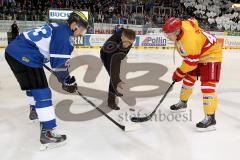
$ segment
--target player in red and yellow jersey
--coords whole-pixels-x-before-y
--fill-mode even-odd
[[[187,108],[187,102],[192,93],[193,87],[196,80],[198,76],[200,76],[201,84],[201,88],[203,96],[203,105],[204,109],[205,117],[202,121],[196,124],[196,126],[200,131],[213,130],[215,129],[216,122],[215,117],[215,113],[217,106],[217,98],[215,89],[218,82],[219,83],[222,58],[222,49],[220,44],[214,36],[200,28],[196,19],[181,20],[177,18],[169,18],[166,22],[163,28],[163,32],[168,39],[175,42],[175,46],[177,50],[183,58],[182,64],[174,73],[172,79],[177,82],[183,80],[183,85],[181,90],[180,99],[179,103],[173,105],[169,108],[174,111],[181,111]]]

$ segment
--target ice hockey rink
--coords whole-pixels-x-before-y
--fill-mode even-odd
[[[53,100],[58,122],[58,132],[67,134],[68,138],[67,146],[43,152],[39,151],[39,124],[33,124],[28,121],[29,107],[28,102],[24,92],[20,91],[18,84],[4,59],[4,49],[0,49],[0,91],[0,160],[42,160],[49,159],[64,160],[68,159],[81,160],[156,160],[216,160],[239,159],[240,137],[240,76],[239,72],[240,64],[240,50],[224,50],[221,80],[217,88],[219,103],[218,109],[216,114],[217,126],[217,131],[200,133],[196,131],[195,124],[204,118],[200,87],[200,83],[197,82],[192,96],[188,104],[188,110],[182,114],[186,114],[187,120],[172,120],[169,106],[177,102],[180,89],[182,83],[177,83],[161,105],[158,112],[169,116],[169,119],[162,120],[156,119],[148,122],[142,123],[140,129],[130,132],[124,132],[117,127],[110,121],[91,106],[80,97],[75,95],[69,95],[61,93],[56,88],[60,87],[52,76],[50,86],[53,87]],[[129,119],[122,116],[127,113],[131,115],[140,110],[143,113],[150,113],[155,107],[171,82],[171,75],[181,62],[181,58],[176,54],[176,65],[173,61],[173,50],[149,49],[132,49],[122,69],[126,74],[125,81],[129,84],[125,87],[130,89],[131,93],[119,100],[120,111],[110,111],[106,106],[105,99],[107,95],[108,83],[109,79],[107,73],[103,67],[101,68],[101,62],[99,58],[99,49],[75,49],[73,62],[81,64],[79,68],[75,69],[72,73],[76,78],[79,86],[79,90],[116,120],[126,125],[130,124]],[[150,72],[154,74],[149,75],[149,82],[145,80],[141,81],[141,77]],[[129,108],[134,108],[135,112],[129,110]],[[69,105],[72,103],[70,108],[63,105]],[[49,77],[49,72],[45,72]],[[131,88],[128,86],[135,86]]]

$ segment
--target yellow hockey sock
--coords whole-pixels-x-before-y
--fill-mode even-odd
[[[204,113],[207,115],[211,115],[215,113],[217,106],[218,103],[216,93],[215,95],[215,91],[214,93],[210,93],[208,94],[204,93],[203,96],[203,101]]]
[[[184,85],[183,85],[181,89],[180,100],[183,101],[188,101],[188,100],[191,95],[193,91],[193,87],[188,86]]]

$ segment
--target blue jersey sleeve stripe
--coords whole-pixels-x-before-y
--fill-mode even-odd
[[[55,58],[71,58],[71,55],[67,55],[57,54],[50,54],[51,59],[52,57]]]
[[[66,68],[52,68],[52,70],[57,72],[62,71],[67,71],[68,70],[67,66]]]
[[[62,65],[66,63],[69,59],[70,58],[61,58],[51,57],[50,60],[50,64],[52,65]],[[55,66],[53,66],[53,67],[54,67]]]

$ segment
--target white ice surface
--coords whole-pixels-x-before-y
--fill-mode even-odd
[[[143,123],[140,129],[136,131],[127,133],[123,132],[107,119],[102,116],[96,119],[85,121],[79,121],[73,122],[58,120],[58,131],[62,133],[66,133],[68,137],[68,142],[66,146],[45,152],[39,152],[39,125],[28,123],[28,103],[25,94],[20,90],[18,85],[4,58],[4,51],[2,48],[0,51],[0,153],[0,160],[44,160],[48,159],[61,160],[68,160],[72,159],[77,160],[150,160],[216,160],[239,159],[240,137],[240,68],[240,50],[224,51],[224,59],[222,69],[221,81],[218,86],[219,107],[216,114],[217,126],[217,131],[204,133],[198,133],[194,127],[197,122],[203,119],[203,112],[200,88],[200,82],[197,83],[192,96],[188,104],[189,108],[187,112],[189,115],[192,110],[192,121],[183,122],[153,121]],[[180,63],[180,56],[176,57],[177,61],[176,65],[173,64],[172,55],[173,50],[153,50],[131,50],[128,61],[136,63],[146,62],[163,64],[168,67],[167,73],[160,78],[170,83],[172,73]],[[77,79],[79,85],[96,89],[107,91],[108,83],[108,77],[106,71],[102,70],[94,83],[86,83],[82,80],[85,73],[86,65],[73,72]],[[120,112],[126,111],[131,107],[137,110],[141,108],[143,112],[149,113],[157,104],[161,96],[149,98],[139,98],[135,107],[129,106],[127,106],[121,99],[119,105],[122,106],[122,111],[118,112],[113,111],[108,114],[117,120]],[[175,85],[174,89],[167,97],[160,108],[162,113],[170,114],[168,109],[170,105],[177,102],[181,83]],[[91,106],[77,96],[67,96],[74,101],[70,112],[79,113],[92,110]],[[75,55],[93,55],[99,57],[99,51],[94,49],[80,49],[75,51]],[[66,96],[53,91],[53,100],[54,104],[66,98]],[[130,73],[126,76],[129,78],[145,74],[143,70],[142,72]],[[102,102],[95,98],[90,98],[96,105]],[[147,86],[139,88],[135,87],[135,90],[148,90]],[[151,85],[151,90],[155,87]]]

